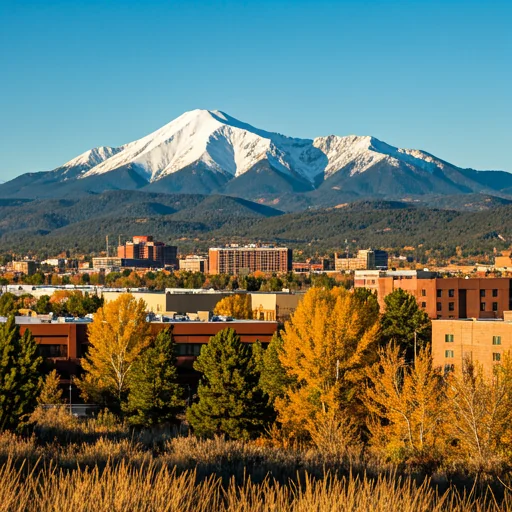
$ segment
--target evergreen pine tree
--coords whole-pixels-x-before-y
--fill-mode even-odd
[[[16,428],[24,415],[31,413],[37,404],[37,398],[40,388],[40,367],[43,359],[37,354],[37,344],[28,329],[21,337],[19,328],[15,323],[15,316],[10,316],[5,324],[0,324],[0,430],[8,428]]]
[[[206,346],[202,347],[200,355],[194,364],[194,368],[203,374],[198,390],[199,401],[191,406],[187,412],[187,418],[197,435],[210,436],[221,432],[234,439],[245,439],[253,437],[260,432],[270,416],[266,397],[258,386],[259,377],[256,361],[253,355],[251,346],[242,343],[239,337],[233,329],[228,328],[221,331],[211,338]]]
[[[185,402],[182,398],[182,389],[177,383],[176,359],[174,353],[174,343],[171,330],[167,329],[159,332],[155,340],[154,345],[146,349],[135,363],[130,379],[130,389],[125,410],[128,414],[128,421],[133,424],[147,427],[159,424],[176,422],[176,415],[184,406]]]
[[[383,345],[387,345],[392,342],[398,344],[401,350],[406,352],[406,361],[412,361],[414,357],[414,346],[416,337],[417,352],[428,343],[431,337],[431,322],[426,313],[419,308],[416,298],[412,295],[399,288],[390,294],[386,296],[384,300],[386,305],[384,313],[381,320],[382,330],[381,332]]]

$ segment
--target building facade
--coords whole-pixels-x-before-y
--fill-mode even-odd
[[[505,355],[512,350],[512,311],[505,311],[503,320],[475,319],[443,320],[433,320],[432,325],[432,356],[434,365],[448,371],[460,370],[463,366],[465,359],[482,365],[485,373],[491,373],[494,366],[502,361]]]
[[[376,291],[381,309],[385,307],[384,298],[395,290],[400,288],[414,296],[420,308],[426,312],[431,319],[486,318],[503,318],[503,312],[512,309],[511,278],[439,278],[435,272],[407,270],[405,271],[355,271],[354,286],[367,288]]]
[[[236,275],[252,273],[259,271],[266,273],[284,273],[292,270],[292,253],[291,249],[278,247],[265,247],[247,246],[241,247],[209,248],[209,274],[227,274]]]
[[[118,258],[133,260],[145,260],[154,262],[153,267],[177,266],[177,246],[169,246],[161,242],[154,241],[152,236],[133,236],[132,241],[128,241],[124,244],[118,246],[117,251]]]
[[[346,254],[340,253],[335,253],[335,270],[339,272],[343,271],[387,269],[388,267],[388,253],[385,251],[368,249],[370,250],[359,250],[355,257],[351,257]]]
[[[192,272],[196,272],[207,273],[208,271],[208,258],[203,258],[196,256],[190,256],[179,260],[179,270],[183,270]]]
[[[33,275],[36,271],[36,262],[31,260],[25,260],[21,261],[12,261],[12,267],[14,272],[19,272],[29,276]]]

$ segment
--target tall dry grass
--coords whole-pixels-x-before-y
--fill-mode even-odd
[[[490,492],[478,497],[472,494],[462,495],[453,488],[438,493],[427,481],[418,486],[411,479],[403,480],[393,475],[374,479],[350,476],[340,478],[327,474],[320,480],[306,474],[300,483],[292,482],[281,484],[270,477],[259,483],[254,483],[248,477],[239,485],[233,478],[227,485],[223,485],[222,479],[213,475],[206,479],[198,480],[195,470],[182,472],[164,467],[157,468],[152,464],[136,468],[125,462],[107,466],[102,472],[97,468],[69,471],[53,467],[35,468],[28,474],[8,460],[0,469],[0,511],[19,512],[72,511],[76,512],[97,511],[177,511],[284,512],[385,511],[410,512],[445,511],[455,512],[512,510],[511,492],[507,491],[502,502],[498,504]]]

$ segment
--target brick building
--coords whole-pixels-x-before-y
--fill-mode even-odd
[[[364,287],[376,291],[381,309],[384,309],[384,298],[395,290],[400,288],[415,296],[419,306],[433,319],[444,318],[448,319],[467,318],[502,318],[504,311],[510,310],[512,306],[511,278],[439,278],[435,272],[409,270],[407,271],[355,271],[354,287]]]
[[[512,311],[505,311],[503,320],[466,319],[452,320],[433,320],[432,325],[432,354],[434,366],[440,367],[446,371],[451,370],[460,370],[465,359],[481,364],[486,373],[490,373],[494,365],[500,363],[503,359],[504,355],[512,350]]]
[[[132,240],[118,246],[117,251],[117,257],[122,259],[133,260],[145,260],[155,262],[154,267],[173,266],[177,266],[177,246],[169,246],[161,242],[154,241],[152,236],[134,236]]]
[[[252,246],[239,247],[209,248],[209,274],[228,274],[235,275],[252,273],[258,271],[269,273],[284,273],[292,270],[292,253],[291,249],[285,248],[264,246],[260,247]]]

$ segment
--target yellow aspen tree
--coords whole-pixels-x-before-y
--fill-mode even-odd
[[[252,319],[252,306],[250,294],[232,294],[234,295],[229,295],[220,300],[215,307],[214,312],[216,315],[231,316],[236,319]]]
[[[284,397],[276,399],[275,406],[278,413],[278,420],[289,435],[296,437],[310,437],[316,423],[324,419],[332,424],[336,423],[338,413],[343,411],[344,416],[349,406],[351,415],[357,415],[357,393],[365,376],[364,367],[375,360],[379,329],[378,309],[374,295],[362,296],[337,287],[330,290],[314,287],[308,291],[285,327],[280,361],[293,382],[287,389]]]
[[[447,390],[450,415],[448,424],[453,443],[458,447],[458,456],[481,469],[500,463],[506,460],[510,461],[512,456],[510,447],[512,440],[512,359],[506,354],[502,363],[494,366],[492,372],[484,373],[482,366],[469,360],[464,361],[462,371],[450,373],[447,378]]]
[[[142,352],[150,343],[149,330],[149,325],[146,321],[146,303],[141,299],[137,301],[130,293],[120,295],[116,300],[106,304],[96,312],[93,322],[88,326],[88,334],[90,346],[87,354],[82,363],[85,374],[79,385],[86,396],[93,397],[104,394],[112,396],[120,403],[129,386],[129,378],[133,364]]]
[[[406,364],[404,354],[393,342],[379,352],[380,357],[378,362],[367,369],[368,382],[364,402],[370,414],[368,424],[370,435],[370,444],[375,452],[389,459],[397,461],[411,457],[426,457],[430,460],[438,454],[438,445],[443,442],[447,412],[444,382],[439,370],[433,368],[431,355],[428,347],[420,350],[413,365]]]

